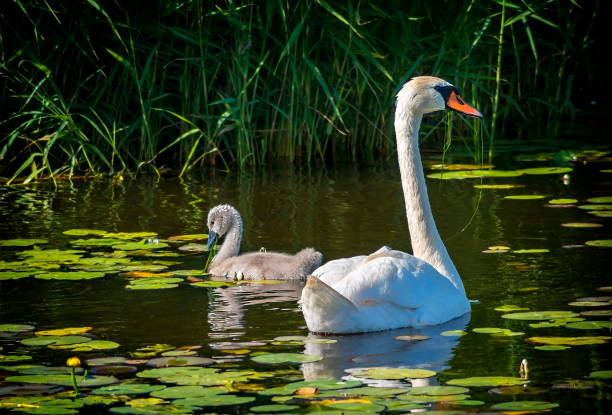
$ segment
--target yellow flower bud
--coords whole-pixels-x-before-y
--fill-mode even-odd
[[[67,366],[72,367],[79,367],[81,364],[80,359],[77,357],[69,357],[66,362]]]

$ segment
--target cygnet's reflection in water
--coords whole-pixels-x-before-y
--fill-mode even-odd
[[[290,302],[296,304],[300,297],[304,282],[298,281],[287,281],[278,283],[242,283],[237,285],[219,288],[210,291],[207,317],[210,328],[209,337],[214,338],[236,338],[245,334],[244,319],[245,307],[267,303]]]
[[[338,379],[349,376],[351,369],[374,367],[399,367],[427,369],[439,372],[448,368],[448,363],[452,357],[459,338],[455,336],[443,336],[439,333],[451,330],[464,330],[469,322],[470,313],[443,324],[416,329],[412,328],[398,329],[389,331],[339,336],[321,336],[309,334],[312,338],[334,339],[338,341],[332,344],[305,342],[305,353],[323,356],[322,360],[302,365],[304,378],[310,380],[333,378]],[[395,337],[402,335],[421,335],[430,337],[429,339],[417,341],[396,340]],[[419,386],[435,382],[436,377],[418,381]],[[392,386],[389,381],[383,386]],[[418,382],[413,381],[413,385]]]

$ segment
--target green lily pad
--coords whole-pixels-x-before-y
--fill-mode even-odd
[[[612,337],[606,336],[591,336],[569,337],[554,337],[531,337],[525,340],[534,343],[552,345],[559,345],[576,346],[580,345],[603,344],[612,339]]]
[[[201,277],[208,276],[209,274],[200,269],[189,269],[187,270],[174,270],[168,271],[171,273],[175,275],[182,276],[196,276]]]
[[[10,376],[5,379],[6,382],[35,383],[52,384],[72,387],[72,376],[67,374],[65,375],[60,374],[52,375],[46,374],[44,375],[24,375]],[[102,376],[89,375],[85,376],[76,376],[76,382],[79,387],[90,387],[106,385],[118,382],[118,379],[112,376]]]
[[[20,247],[36,245],[45,244],[49,242],[44,239],[12,239],[10,240],[0,240],[0,246],[13,247]]]
[[[588,205],[581,205],[577,206],[579,209],[591,211],[604,211],[611,210],[611,206],[610,205],[602,204],[592,204]]]
[[[92,341],[92,339],[88,337],[75,335],[69,335],[65,336],[45,336],[26,338],[19,342],[27,346],[36,346],[59,345],[63,345],[84,343]]]
[[[178,248],[180,251],[195,252],[207,252],[207,248],[206,245],[202,244],[193,243],[190,243],[183,245]]]
[[[138,370],[136,366],[127,365],[119,364],[110,364],[108,365],[96,366],[90,369],[90,373],[98,375],[114,375],[112,376],[121,375],[125,375],[133,373]]]
[[[341,402],[339,403],[333,403],[325,405],[328,409],[329,408],[350,412],[357,412],[376,413],[381,412],[385,410],[385,406],[372,403],[367,403],[351,402],[347,403]]]
[[[37,336],[56,336],[75,335],[82,334],[92,330],[92,327],[69,327],[67,328],[57,329],[37,331],[34,334]]]
[[[109,350],[117,348],[121,345],[113,341],[101,340],[92,340],[87,342],[72,344],[57,344],[49,345],[50,348],[57,349],[69,349],[75,352],[82,351],[84,352],[98,350]]]
[[[342,389],[337,392],[342,396],[354,396],[377,397],[394,396],[408,392],[409,388],[394,388],[380,387],[363,386],[347,389]]]
[[[451,395],[464,394],[469,393],[469,389],[463,387],[455,386],[426,386],[422,387],[411,387],[408,393],[412,395],[429,395],[434,396],[447,395]]]
[[[126,251],[141,250],[145,250],[158,249],[168,247],[168,244],[162,242],[156,243],[149,243],[145,242],[128,242],[112,245],[113,249]]]
[[[216,362],[213,359],[195,356],[170,356],[168,357],[163,357],[151,359],[147,362],[147,366],[160,367],[167,367],[190,366],[202,366],[209,365]]]
[[[251,359],[259,363],[272,364],[302,363],[307,363],[317,361],[322,359],[322,357],[317,355],[302,354],[296,353],[264,353],[251,357]]]
[[[352,375],[359,378],[374,379],[412,379],[427,378],[435,375],[436,372],[424,369],[401,368],[381,367],[376,367],[374,368],[363,369],[353,372]]]
[[[102,366],[112,364],[122,364],[126,362],[125,358],[120,356],[116,356],[114,357],[107,357],[87,359],[86,362],[88,366]]]
[[[545,351],[559,351],[569,349],[572,347],[560,345],[545,345],[543,346],[536,346],[533,348],[538,350]]]
[[[553,320],[563,318],[569,318],[578,317],[578,314],[570,311],[536,311],[532,312],[525,312],[505,314],[501,316],[503,318],[517,320]]]
[[[462,336],[467,334],[468,333],[462,330],[449,330],[439,333],[443,336],[450,337],[456,336],[457,337]]]
[[[181,278],[165,277],[154,277],[152,278],[147,278],[131,280],[129,284],[124,288],[132,290],[142,290],[161,289],[165,289],[178,287],[178,283],[182,282],[184,280]]]
[[[239,396],[231,394],[216,395],[207,396],[206,399],[196,398],[188,398],[173,400],[174,405],[180,405],[190,407],[211,407],[235,405],[241,405],[255,401],[255,397],[245,396]]]
[[[563,326],[570,322],[582,321],[586,320],[584,318],[576,317],[570,318],[564,318],[547,321],[543,321],[538,323],[530,323],[529,326],[533,328],[543,328],[558,327]]]
[[[589,246],[606,247],[612,247],[612,239],[609,239],[605,240],[596,240],[586,241],[585,244]]]
[[[118,385],[105,386],[92,390],[91,393],[95,395],[121,395],[144,394],[149,394],[149,393],[166,389],[166,386],[162,385],[139,384],[133,383],[131,384],[116,384]]]
[[[98,247],[112,246],[117,244],[126,243],[124,240],[107,238],[90,238],[88,239],[80,239],[71,241],[70,244],[77,246]]]
[[[520,188],[525,187],[525,185],[517,184],[477,184],[473,186],[475,187],[473,188],[483,189],[509,189]]]
[[[521,385],[529,382],[523,379],[515,377],[495,376],[487,376],[483,377],[472,377],[447,380],[447,384],[452,385],[469,387],[474,386],[492,387],[514,385]]]
[[[492,409],[504,411],[541,411],[551,409],[560,406],[556,403],[552,403],[544,401],[513,401],[511,402],[505,402],[492,405],[491,408]]]
[[[601,379],[612,379],[612,370],[603,370],[601,371],[594,371],[588,376]]]
[[[15,280],[29,277],[34,275],[40,272],[41,271],[31,270],[29,271],[0,271],[0,281],[5,280]]]
[[[227,287],[237,285],[237,283],[230,281],[201,281],[199,282],[195,282],[190,284],[190,285],[198,287]]]
[[[568,303],[568,305],[578,307],[594,307],[609,306],[611,303],[607,301],[606,302],[600,301],[575,301]]]
[[[497,334],[510,332],[510,330],[508,329],[486,327],[484,328],[475,328],[474,327],[473,332],[485,334]]]
[[[0,363],[5,363],[20,362],[25,361],[32,360],[32,357],[28,355],[4,355],[0,354]]]
[[[577,228],[598,228],[603,226],[603,225],[599,223],[579,222],[567,222],[569,223],[564,223],[560,225],[564,227]]]
[[[599,329],[603,328],[612,329],[612,321],[583,321],[581,322],[574,322],[566,324],[566,328],[579,329]]]
[[[510,305],[504,305],[494,308],[495,311],[505,312],[524,311],[529,309],[527,308],[512,304],[508,304]]]
[[[567,198],[560,198],[558,199],[553,199],[548,201],[548,203],[554,205],[573,204],[579,202],[575,199]]]
[[[0,332],[10,332],[15,333],[31,331],[35,329],[35,326],[24,324],[0,324]]]
[[[297,335],[293,336],[279,336],[274,338],[273,340],[282,342],[293,341],[298,341],[302,342],[308,337],[304,336]]]
[[[525,194],[521,195],[509,195],[504,197],[505,199],[520,200],[531,200],[542,199],[546,197],[545,195],[534,195]]]
[[[257,413],[274,413],[294,411],[298,410],[299,406],[294,405],[274,404],[267,405],[263,405],[255,406],[248,409],[251,411]]]
[[[221,394],[228,394],[228,389],[221,387],[186,386],[176,386],[172,387],[168,387],[152,392],[151,396],[164,399],[173,399],[196,398],[198,397],[205,398]]]
[[[612,310],[608,309],[604,309],[606,310],[591,310],[580,312],[580,315],[585,316],[602,316],[600,317],[607,316],[612,316]]]
[[[285,385],[285,389],[294,391],[299,389],[305,387],[315,388],[321,391],[328,390],[332,390],[347,389],[354,388],[362,385],[361,381],[353,380],[331,379],[321,379],[319,380],[307,381],[303,381],[293,382]]]
[[[547,249],[543,249],[539,248],[541,249],[522,249],[511,251],[514,253],[522,254],[539,253],[547,253],[550,251]]]
[[[195,351],[191,350],[173,350],[171,351],[164,352],[163,351],[162,356],[169,357],[190,356],[196,355],[197,354]]]
[[[76,236],[95,235],[104,235],[108,233],[108,232],[103,230],[89,229],[72,229],[61,232],[64,234],[72,236]]]
[[[121,239],[125,239],[148,238],[152,238],[157,236],[157,233],[153,232],[119,232],[115,233],[109,232],[103,236],[110,238]]]
[[[64,366],[53,366],[31,365],[20,365],[15,367],[16,371],[23,375],[46,375],[67,374],[71,374],[71,368]],[[82,367],[75,368],[75,373],[80,374],[84,372]]]
[[[587,202],[595,204],[599,204],[612,203],[612,196],[604,196],[602,197],[596,197],[590,198],[586,200]]]
[[[38,279],[53,280],[85,280],[104,277],[105,272],[76,271],[75,271],[58,271],[54,272],[50,272],[40,273],[33,276]]]

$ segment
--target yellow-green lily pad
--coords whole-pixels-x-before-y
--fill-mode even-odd
[[[0,363],[5,363],[20,362],[32,360],[32,357],[28,355],[4,355],[0,354]]]
[[[274,364],[301,363],[307,363],[317,361],[322,359],[322,357],[317,355],[302,354],[296,353],[264,353],[251,357],[251,359],[259,363]]]
[[[221,394],[228,394],[228,389],[221,387],[206,387],[195,385],[189,386],[176,386],[163,388],[152,392],[151,396],[164,399],[172,399],[195,398],[199,397],[202,398],[206,398]]]
[[[517,377],[495,376],[485,376],[483,377],[473,377],[453,379],[447,381],[447,384],[452,385],[469,387],[474,386],[492,387],[514,385],[521,385],[529,382]]]
[[[408,393],[411,395],[429,395],[433,396],[448,395],[453,395],[464,394],[469,393],[469,389],[463,387],[457,386],[425,386],[421,387],[411,387]]]
[[[9,240],[0,240],[0,246],[11,247],[20,247],[38,245],[43,244],[47,244],[49,240],[41,239],[13,239]]]
[[[103,230],[89,229],[72,229],[61,232],[64,234],[72,236],[76,236],[95,235],[104,235],[108,233],[108,232]]]
[[[550,251],[547,249],[537,248],[535,249],[522,249],[511,251],[514,253],[523,254],[542,253],[547,253]]]
[[[69,327],[67,328],[56,329],[48,330],[36,331],[34,334],[38,336],[58,336],[73,335],[82,334],[92,330],[92,327]]]
[[[373,368],[362,369],[351,373],[352,375],[358,378],[375,379],[412,379],[427,378],[436,375],[436,372],[424,369],[403,368],[381,367],[375,367]]]
[[[26,338],[19,342],[27,346],[37,346],[58,345],[77,344],[92,341],[92,339],[88,337],[75,335],[68,335],[64,336],[45,336]]]
[[[589,246],[606,247],[612,247],[612,239],[608,239],[604,240],[594,240],[586,241],[585,244]]]
[[[492,405],[491,409],[503,411],[542,411],[551,409],[560,406],[556,403],[552,403],[544,401],[513,401],[511,402],[505,402]]]
[[[507,304],[509,305],[504,305],[494,308],[495,311],[506,312],[525,311],[530,309],[527,308],[512,304]]]
[[[549,204],[554,205],[574,204],[578,202],[577,199],[567,198],[559,198],[557,199],[553,199],[548,201]]]
[[[42,271],[31,270],[29,271],[0,271],[0,281],[7,280],[15,280],[29,277],[41,272]]]
[[[119,384],[115,385],[105,386],[92,390],[91,393],[95,395],[122,395],[145,394],[166,389],[166,386],[162,385],[139,384],[133,383],[128,383],[124,384]]]
[[[544,345],[542,346],[535,346],[534,348],[538,350],[545,351],[559,351],[569,349],[572,347],[561,345]]]
[[[567,222],[569,223],[564,223],[560,225],[564,227],[577,228],[598,228],[603,226],[603,225],[599,223],[579,222]]]
[[[603,379],[612,379],[612,370],[603,370],[601,371],[593,371],[589,376],[591,377]]]
[[[448,330],[440,333],[442,336],[449,337],[457,337],[462,336],[467,334],[468,333],[462,330]]]
[[[525,185],[519,184],[477,184],[473,186],[475,187],[473,188],[483,189],[508,189],[521,188],[525,187]]]
[[[582,205],[576,206],[580,209],[591,211],[606,211],[611,209],[612,208],[610,205],[604,204],[592,204],[588,205]]]
[[[529,337],[526,341],[539,344],[558,345],[576,346],[580,345],[603,344],[609,341],[612,337],[608,336],[591,336],[569,337],[554,337]]]
[[[79,351],[88,352],[86,351],[103,350],[109,350],[118,348],[121,345],[113,341],[101,340],[91,340],[86,342],[81,343],[61,344],[54,344],[47,346],[53,349],[69,349],[76,352]]]
[[[143,250],[147,250],[158,249],[168,247],[167,243],[160,242],[156,243],[148,243],[145,241],[141,242],[130,242],[120,243],[112,245],[113,249],[126,251]]]
[[[605,196],[601,197],[595,197],[587,199],[586,201],[593,204],[599,204],[612,203],[612,196]]]
[[[152,238],[157,236],[157,233],[153,232],[119,232],[115,233],[109,232],[104,235],[104,237],[119,239],[125,239],[148,238]]]
[[[542,199],[546,197],[545,195],[521,194],[523,195],[509,195],[504,197],[505,199],[520,200],[531,200]]]
[[[267,405],[263,405],[255,406],[248,409],[252,412],[259,413],[277,413],[295,411],[299,410],[300,407],[296,405],[274,404]]]
[[[26,324],[0,324],[0,332],[6,332],[17,333],[31,331],[35,329],[35,326],[30,325]]]
[[[47,272],[36,274],[33,276],[38,279],[51,280],[85,280],[99,278],[104,277],[105,272],[84,271],[56,271],[54,272]]]
[[[198,398],[188,398],[173,400],[174,405],[180,405],[190,407],[211,407],[235,405],[241,405],[255,401],[255,397],[245,396],[239,396],[231,394],[220,394],[218,395],[207,396],[206,399]]]
[[[505,314],[501,316],[503,318],[517,320],[552,320],[564,318],[569,318],[578,317],[578,314],[570,311],[535,311],[531,312],[525,312]]]
[[[168,357],[162,357],[151,359],[147,363],[148,366],[159,367],[167,367],[190,366],[202,366],[209,365],[215,362],[213,359],[203,357],[195,356],[177,356],[175,357],[172,356]]]
[[[575,329],[592,329],[594,330],[603,328],[612,329],[612,321],[583,321],[579,322],[573,322],[569,323],[564,327]]]
[[[10,376],[5,379],[6,382],[35,383],[52,384],[72,387],[72,377],[68,374],[63,375],[59,374],[46,374],[44,375],[22,375]],[[76,382],[79,387],[89,387],[106,385],[115,383],[119,380],[112,376],[104,376],[89,375],[85,376],[76,376]]]

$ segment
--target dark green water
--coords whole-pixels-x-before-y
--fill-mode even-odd
[[[552,388],[569,380],[588,380],[592,371],[612,369],[609,344],[576,346],[560,351],[541,351],[525,339],[534,336],[611,336],[610,329],[531,328],[528,321],[504,320],[494,307],[512,303],[535,311],[608,309],[612,306],[590,308],[567,305],[577,298],[611,295],[596,289],[612,285],[609,248],[583,246],[586,240],[610,239],[610,218],[597,217],[578,207],[547,207],[547,201],[554,198],[576,198],[582,205],[587,198],[612,194],[612,174],[599,172],[600,167],[574,169],[567,184],[561,174],[484,179],[482,183],[509,183],[526,185],[516,189],[474,189],[480,179],[452,180],[428,180],[429,195],[439,231],[459,271],[470,299],[476,300],[471,314],[443,326],[339,337],[335,344],[273,345],[270,340],[278,336],[308,334],[297,302],[301,284],[261,284],[216,288],[193,287],[186,281],[173,289],[132,291],[126,289],[126,278],[116,273],[85,281],[50,281],[31,278],[0,281],[0,323],[33,324],[37,330],[90,326],[97,338],[120,343],[118,350],[79,353],[20,345],[18,336],[0,338],[1,354],[30,354],[38,364],[63,365],[67,357],[125,356],[140,347],[162,343],[175,346],[200,345],[198,356],[228,359],[221,342],[263,340],[268,345],[252,350],[304,352],[323,355],[323,360],[314,363],[270,366],[255,363],[246,355],[230,358],[231,368],[264,370],[293,369],[297,372],[257,382],[269,387],[303,379],[340,378],[348,375],[346,369],[377,366],[428,368],[438,373],[430,382],[443,384],[450,379],[473,376],[517,376],[521,359],[528,359],[532,386],[545,389],[537,395],[494,395],[485,388],[472,388],[469,395],[486,403],[481,406],[463,408],[439,403],[433,408],[487,412],[493,403],[517,400],[541,400],[560,404],[552,413],[610,413],[612,381],[600,380],[584,391]],[[206,233],[205,222],[208,209],[219,203],[233,203],[241,213],[245,224],[242,251],[260,249],[293,252],[310,245],[322,252],[325,260],[372,252],[384,245],[410,252],[399,174],[395,165],[381,167],[298,170],[286,169],[254,174],[192,177],[186,180],[142,178],[114,184],[106,180],[63,182],[55,189],[46,184],[0,188],[0,239],[41,238],[50,240],[43,248],[69,249],[72,238],[61,232],[75,228],[99,229],[116,232],[156,231],[160,240],[177,234]],[[168,251],[181,253],[172,269],[198,269],[204,266],[204,254],[186,254],[172,247]],[[515,337],[498,337],[471,331],[483,327],[498,327],[526,333]],[[548,253],[483,253],[488,247],[501,245],[518,249],[548,249]],[[425,334],[432,338],[418,343],[394,340],[398,334]],[[587,230],[562,227],[566,222],[595,222],[604,226]],[[0,260],[14,260],[17,252],[31,248],[0,247]],[[504,196],[513,194],[541,194],[547,197],[537,200],[507,200]],[[208,409],[230,413],[248,412],[249,405]],[[439,336],[444,330],[465,330],[468,334],[461,337]],[[105,413],[106,407],[88,407],[81,411]],[[1,378],[12,373],[0,368],[0,387],[5,386]],[[256,404],[270,403],[268,397],[257,396]],[[610,320],[608,316],[588,320]]]

